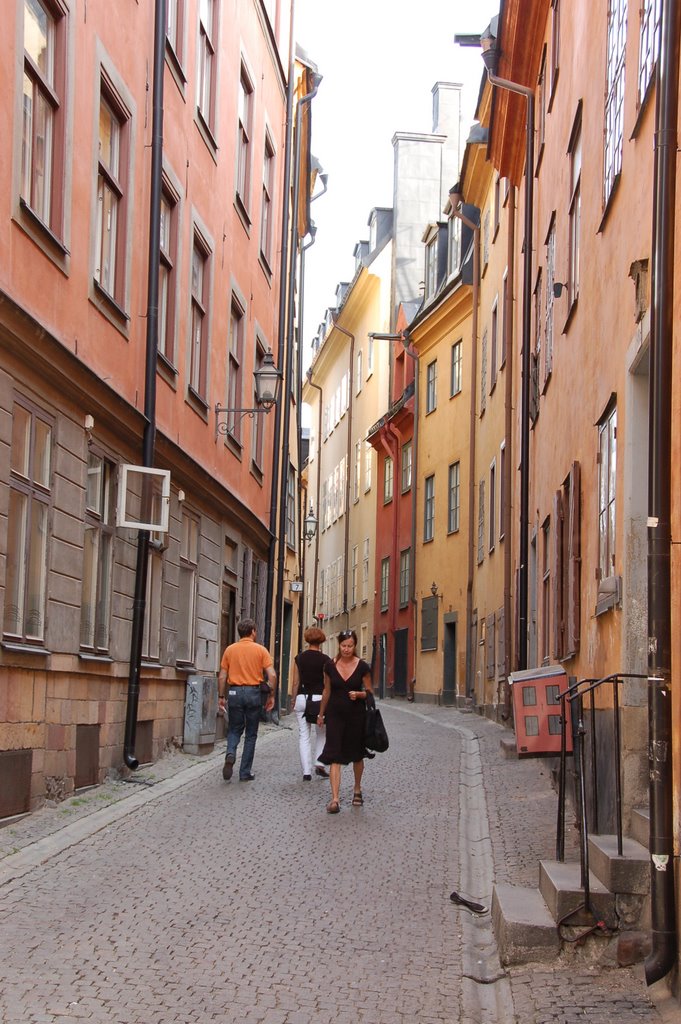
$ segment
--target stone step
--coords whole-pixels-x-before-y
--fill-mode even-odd
[[[642,845],[644,848],[648,849],[649,843],[649,834],[650,816],[648,807],[642,807],[640,808],[634,808],[632,812],[631,825],[631,830],[632,838]]]
[[[591,835],[589,839],[589,868],[610,892],[621,894],[647,894],[650,886],[650,860],[648,850],[632,838],[624,837],[622,857],[617,854],[617,837],[613,835]]]
[[[574,862],[542,861],[540,863],[540,875],[539,890],[551,914],[556,922],[563,921],[568,927],[589,927],[594,923],[594,919],[603,920],[608,928],[613,929],[618,926],[615,903],[615,897],[595,876],[593,872],[589,872],[590,902],[592,913],[587,912],[584,908],[585,895],[581,883],[581,864]]]
[[[521,964],[531,962],[552,962],[560,950],[561,945],[558,935],[556,923],[551,916],[544,900],[538,890],[506,884],[494,885],[492,901],[492,920],[502,965]]]

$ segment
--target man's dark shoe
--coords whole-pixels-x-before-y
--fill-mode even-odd
[[[312,777],[311,774],[304,774],[303,776],[303,780],[306,781],[311,781]]]
[[[222,774],[224,780],[228,781],[231,779],[233,772],[233,766],[235,762],[235,755],[231,754],[227,754],[223,767]]]
[[[328,778],[329,774],[325,768],[318,765],[315,769],[316,776],[317,775],[324,778]]]
[[[240,776],[240,781],[252,781],[256,778],[254,774],[249,774],[244,776]]]

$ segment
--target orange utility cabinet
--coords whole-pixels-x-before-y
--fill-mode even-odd
[[[509,677],[513,701],[516,748],[519,756],[530,756],[559,754],[561,749],[561,694],[567,693],[569,678],[561,666],[546,666],[541,668],[514,672]],[[572,737],[570,721],[570,706],[566,701],[566,751],[572,753]]]

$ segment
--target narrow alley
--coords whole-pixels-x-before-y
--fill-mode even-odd
[[[0,1013],[3,1024],[189,1024],[194,1021],[224,1024],[425,1024],[522,1021],[543,1024],[659,1022],[665,1015],[651,1003],[638,969],[618,969],[599,942],[597,970],[581,953],[549,964],[501,969],[488,913],[477,916],[449,901],[453,889],[490,907],[492,883],[535,884],[539,857],[551,856],[556,799],[543,761],[504,760],[499,746],[503,728],[475,715],[433,705],[413,710],[394,702],[382,702],[391,748],[366,766],[364,808],[350,808],[351,776],[346,768],[339,816],[325,814],[328,782],[316,777],[308,784],[299,777],[296,735],[290,719],[262,731],[256,752],[254,785],[222,781],[222,749],[202,760],[175,753],[135,777],[148,785],[107,784],[0,830],[0,943],[5,953]]]

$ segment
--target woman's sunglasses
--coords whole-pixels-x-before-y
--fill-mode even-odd
[[[342,641],[353,638],[353,634],[351,630],[341,631],[338,635],[338,641]]]

